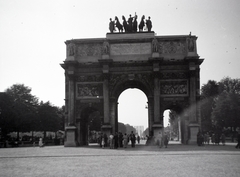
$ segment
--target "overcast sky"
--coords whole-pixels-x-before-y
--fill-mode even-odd
[[[139,18],[143,15],[150,16],[153,24],[152,30],[159,35],[188,35],[191,30],[192,35],[198,36],[197,45],[198,55],[205,60],[201,66],[201,85],[206,84],[209,79],[219,81],[224,77],[239,78],[240,72],[240,0],[234,0],[143,0],[123,0],[119,1],[105,0],[98,1],[94,0],[68,0],[64,1],[58,0],[0,0],[0,92],[17,83],[26,85],[32,88],[32,94],[45,102],[49,101],[56,106],[60,106],[64,105],[64,70],[58,65],[66,59],[65,41],[70,39],[89,38],[98,38],[105,37],[108,30],[109,19],[118,16],[120,20],[122,15],[126,17],[136,12]],[[133,125],[142,125],[147,126],[147,120],[146,97],[141,91],[129,92],[127,90],[120,95],[119,102],[119,121]],[[137,97],[134,103],[130,102],[133,98]],[[133,105],[140,106],[134,110]]]

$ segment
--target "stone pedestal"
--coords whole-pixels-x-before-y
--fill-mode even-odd
[[[110,59],[109,55],[108,54],[104,54],[103,56],[102,54],[102,59]]]
[[[77,146],[76,137],[76,129],[78,129],[74,126],[69,126],[65,128],[66,138],[65,143],[64,141],[64,146],[67,147],[75,147]]]
[[[161,132],[163,133],[163,128],[162,124],[153,124],[152,129],[154,138],[155,137],[160,133],[158,132]]]
[[[152,58],[159,58],[160,56],[161,55],[157,52],[153,52],[152,54]]]
[[[107,135],[109,137],[110,134],[112,130],[112,126],[110,125],[103,125],[101,128],[103,133]]]
[[[189,135],[188,144],[197,144],[197,134],[199,131],[199,125],[197,124],[189,124]]]

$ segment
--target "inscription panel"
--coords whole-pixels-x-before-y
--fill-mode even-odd
[[[140,54],[138,55],[145,54],[151,54],[151,43],[132,43],[128,44],[112,44],[110,47],[110,55],[135,55]]]

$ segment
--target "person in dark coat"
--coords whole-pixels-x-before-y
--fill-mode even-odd
[[[197,135],[197,142],[198,146],[201,146],[203,142],[203,137],[201,132],[199,131]]]
[[[136,138],[134,132],[133,134],[133,130],[130,135],[131,145],[133,147],[135,147]]]
[[[118,147],[118,133],[116,132],[114,136],[114,148],[117,149]]]
[[[119,143],[119,147],[123,147],[123,135],[120,131],[119,133],[119,138],[118,136],[119,140],[118,138]]]
[[[169,140],[167,133],[165,131],[163,138],[163,140],[165,148],[167,148]]]
[[[240,131],[237,136],[237,139],[238,143],[235,147],[235,148],[239,148],[240,150]]]

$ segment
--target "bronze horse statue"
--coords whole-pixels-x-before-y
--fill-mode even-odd
[[[128,32],[128,25],[126,20],[124,16],[122,16],[123,23],[123,27],[125,32]]]
[[[115,18],[116,24],[115,22],[117,29],[118,27],[119,33],[122,32],[123,32],[123,27],[122,23],[121,25],[117,16],[115,16]]]
[[[133,23],[133,27],[132,28],[133,32],[137,32],[137,23],[138,25],[137,20],[137,15],[135,15]]]
[[[144,14],[141,19],[141,21],[139,25],[139,31],[143,31],[143,28],[145,24],[144,20],[145,18]]]

